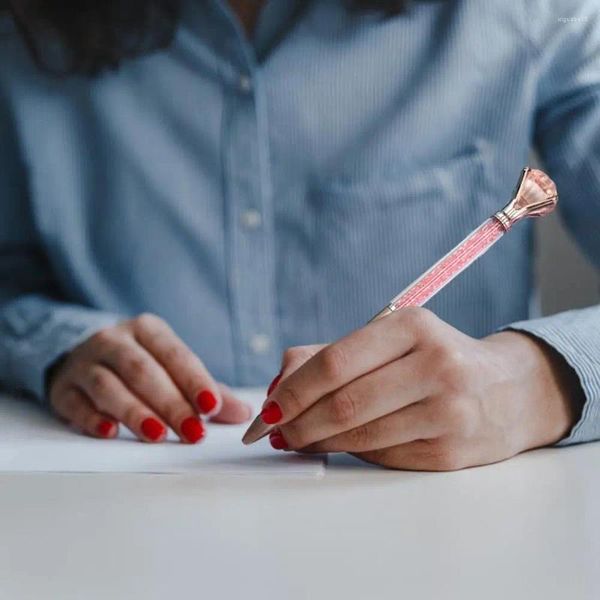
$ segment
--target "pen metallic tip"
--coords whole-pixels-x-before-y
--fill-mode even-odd
[[[273,430],[274,426],[266,424],[259,414],[254,420],[247,430],[242,439],[242,443],[245,445],[250,445],[258,441],[267,435]]]

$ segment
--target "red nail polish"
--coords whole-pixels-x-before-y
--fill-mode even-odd
[[[188,417],[182,422],[181,427],[181,431],[186,440],[190,443],[194,444],[200,441],[205,435],[205,429],[202,421],[194,417]]]
[[[164,426],[160,422],[154,418],[151,417],[144,420],[141,425],[141,429],[144,436],[152,441],[157,441],[165,434],[166,430]]]
[[[289,447],[283,435],[279,432],[272,432],[269,437],[270,442],[272,447],[276,450],[287,450]]]
[[[111,421],[103,421],[98,424],[96,429],[97,433],[100,437],[106,438],[110,437],[113,431],[114,425]]]
[[[203,414],[207,414],[212,412],[217,406],[218,402],[216,398],[213,393],[207,390],[204,390],[197,395],[196,402],[199,409]]]
[[[269,425],[275,424],[279,422],[283,417],[282,410],[276,402],[270,402],[266,404],[261,413],[261,417],[264,422]]]
[[[269,386],[267,393],[268,397],[275,389],[279,383],[281,379],[282,375],[281,371],[273,380]]]

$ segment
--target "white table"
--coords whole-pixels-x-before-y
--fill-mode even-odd
[[[394,472],[365,466],[349,457],[333,457],[324,480],[249,478],[219,476],[0,474],[0,600],[126,600],[242,598],[288,600],[339,599],[582,600],[600,599],[600,443],[573,448],[532,452],[501,464],[449,474]]]

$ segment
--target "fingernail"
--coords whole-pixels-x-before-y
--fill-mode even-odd
[[[289,447],[283,435],[279,431],[275,431],[270,434],[269,439],[272,447],[276,450],[287,450]]]
[[[97,426],[96,430],[98,435],[104,438],[109,438],[113,431],[114,423],[107,421],[101,421]]]
[[[268,397],[275,389],[279,383],[281,379],[282,375],[281,371],[273,380],[269,386],[267,393]]]
[[[164,426],[160,422],[154,418],[150,417],[151,418],[147,418],[142,422],[141,429],[144,436],[152,441],[157,441],[165,434],[166,430]]]
[[[202,421],[194,417],[188,417],[182,422],[181,427],[181,431],[186,440],[190,443],[194,444],[200,441],[205,435],[205,429]]]
[[[261,412],[261,417],[265,424],[272,425],[277,423],[283,418],[282,410],[276,402],[268,402],[265,406]]]
[[[199,393],[196,399],[196,402],[199,409],[203,414],[208,414],[215,410],[217,406],[218,402],[216,398],[213,393],[208,390],[204,390]]]

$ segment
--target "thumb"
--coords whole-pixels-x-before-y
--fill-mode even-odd
[[[226,424],[240,424],[249,420],[252,415],[252,408],[247,404],[238,399],[230,388],[222,383],[218,384],[222,399],[222,407],[218,414],[211,418],[211,422]]]

